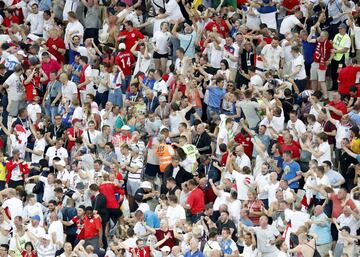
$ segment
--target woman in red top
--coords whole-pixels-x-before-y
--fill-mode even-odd
[[[82,136],[83,132],[84,131],[80,129],[81,123],[79,119],[75,119],[72,121],[73,127],[67,129],[66,133],[67,137],[67,140],[66,147],[69,152],[74,147],[76,138]]]
[[[249,211],[249,217],[251,221],[252,221],[254,225],[259,225],[259,220],[260,218],[263,214],[263,209],[264,205],[262,201],[256,198],[256,194],[257,195],[255,190],[249,190],[247,196],[248,196],[248,200],[244,202],[245,209],[246,207]]]
[[[26,242],[25,245],[25,249],[21,251],[21,253],[22,257],[37,257],[37,253],[33,246],[31,242]]]
[[[34,100],[35,96],[38,96],[38,90],[40,90],[41,85],[41,82],[44,82],[48,80],[48,78],[44,71],[40,68],[35,68],[33,69],[27,69],[25,75],[26,73],[26,80],[24,80],[23,85],[24,83],[26,97],[26,101],[31,102]]]

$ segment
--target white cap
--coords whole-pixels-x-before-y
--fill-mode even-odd
[[[137,210],[139,210],[143,212],[144,213],[149,210],[150,210],[150,208],[148,204],[146,203],[140,203],[140,204]]]
[[[21,55],[24,57],[28,57],[27,56],[23,50],[19,50],[19,52],[18,50],[16,54]]]
[[[140,185],[141,188],[150,189],[152,189],[152,185],[151,182],[147,181],[143,181]]]
[[[161,251],[162,252],[170,252],[171,250],[169,246],[164,246],[160,249]]]
[[[167,101],[165,96],[160,96],[159,98],[159,102],[166,102]]]
[[[121,128],[121,130],[131,130],[131,128],[127,125],[123,125]]]
[[[124,43],[120,43],[119,46],[120,51],[121,49],[124,50],[126,49],[126,45]]]

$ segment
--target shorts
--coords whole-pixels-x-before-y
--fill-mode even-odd
[[[15,117],[18,115],[18,110],[24,107],[25,107],[25,101],[21,100],[9,100],[9,103],[7,107],[7,112],[8,112],[10,116]]]
[[[320,82],[325,82],[326,74],[326,70],[319,70],[319,63],[313,62],[311,66],[310,73],[310,80],[316,80]]]
[[[167,58],[166,59],[168,58],[168,53],[164,54],[160,54],[155,51],[154,50],[153,57],[155,59]]]
[[[127,194],[133,196],[135,196],[136,191],[140,188],[140,180],[136,181],[138,180],[128,180],[127,183]]]
[[[147,163],[145,168],[145,172],[144,172],[146,176],[148,176],[153,178],[157,177],[155,176],[160,173],[160,170],[159,165],[156,165]]]

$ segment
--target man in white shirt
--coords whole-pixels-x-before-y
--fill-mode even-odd
[[[22,82],[23,80],[22,73],[23,75],[23,70],[21,65],[20,64],[15,66],[15,68],[14,73],[10,75],[6,81],[4,82],[3,87],[7,89],[9,104],[8,102],[7,111],[8,111],[10,116],[15,117],[18,115],[18,112],[20,108],[21,108],[26,105],[25,104],[24,98],[25,90]]]
[[[298,141],[298,135],[300,135],[306,132],[306,127],[304,123],[297,117],[297,112],[293,110],[293,111],[290,112],[290,118],[287,124],[287,128],[290,132],[290,133],[294,138],[294,140]]]
[[[285,38],[286,33],[291,32],[295,27],[296,26],[303,28],[304,26],[300,21],[303,17],[303,13],[300,11],[296,11],[295,14],[285,17],[281,24],[280,29],[280,36]]]
[[[66,163],[67,163],[68,159],[68,151],[63,147],[61,146],[64,144],[64,140],[62,138],[58,138],[57,137],[55,146],[50,146],[46,152],[45,160],[46,159],[47,159],[50,167],[53,166],[53,161],[54,157],[58,157]]]
[[[76,84],[73,82],[68,80],[68,76],[66,73],[62,73],[59,78],[59,80],[62,84],[61,92],[62,94],[62,99],[64,99],[71,102],[73,99],[77,98],[78,91],[77,88]]]
[[[271,44],[269,44],[265,45],[261,52],[261,56],[263,61],[264,69],[269,70],[271,69],[276,70],[282,69],[284,64],[284,52],[282,48],[279,44],[279,39],[275,37],[272,40]]]
[[[44,20],[43,16],[43,12],[38,10],[38,5],[39,4],[35,3],[31,5],[31,9],[32,13],[30,13],[26,19],[26,22],[29,26],[30,24],[30,33],[40,37],[42,37],[43,31]]]
[[[1,207],[2,209],[7,210],[9,215],[12,222],[14,222],[15,217],[19,216],[22,217],[24,213],[23,210],[23,202],[19,199],[16,196],[16,190],[11,188],[9,188],[2,191],[0,191],[1,196],[4,197],[5,194],[7,197],[7,198],[3,203]]]
[[[162,95],[166,95],[168,94],[168,90],[166,82],[162,79],[162,75],[163,75],[162,71],[159,69],[160,70],[156,70],[154,74],[154,79],[155,77],[156,82],[154,83],[153,90],[156,95],[160,94]]]

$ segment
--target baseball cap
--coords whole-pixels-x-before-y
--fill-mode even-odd
[[[40,221],[40,216],[39,215],[35,215],[30,218],[33,220]]]
[[[21,55],[24,57],[28,57],[27,56],[23,50],[19,50],[19,52],[18,50],[16,54]]]
[[[151,182],[147,181],[143,181],[140,185],[141,188],[148,189],[152,189],[152,187]]]
[[[129,126],[125,125],[124,124],[121,128],[121,130],[131,130],[131,128]]]
[[[347,28],[346,24],[342,23],[341,23],[338,28],[339,29],[346,29]]]
[[[160,249],[161,251],[162,252],[170,252],[171,250],[169,246],[164,246]]]
[[[166,97],[164,96],[160,96],[159,98],[159,102],[166,102]]]
[[[124,43],[120,43],[119,46],[120,51],[121,50],[125,50],[126,49],[126,45]]]

